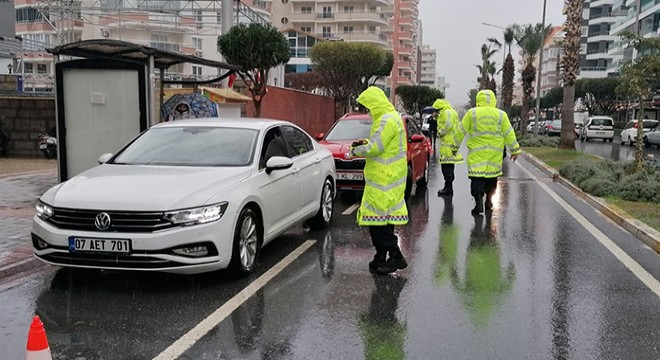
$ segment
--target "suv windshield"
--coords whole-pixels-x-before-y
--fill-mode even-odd
[[[325,140],[328,141],[333,141],[356,140],[362,138],[369,138],[372,123],[372,119],[361,119],[359,120],[342,120],[338,121],[328,134]]]
[[[592,119],[591,125],[596,126],[613,126],[613,121],[612,119],[604,118],[596,118]]]
[[[120,153],[111,163],[115,164],[132,165],[199,166],[245,166],[251,163],[257,138],[258,130],[233,128],[209,127],[167,127],[163,128],[154,128],[147,131]]]
[[[644,120],[643,123],[643,127],[646,129],[650,129],[655,127],[659,124],[658,123],[657,121],[648,120]]]

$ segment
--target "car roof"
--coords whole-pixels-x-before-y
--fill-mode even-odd
[[[201,118],[199,119],[191,119],[171,121],[157,124],[153,127],[227,127],[260,130],[266,129],[274,125],[295,125],[286,121],[270,119],[250,118]]]
[[[606,116],[591,116],[593,117],[589,117],[589,119],[606,119],[613,120],[613,118]]]

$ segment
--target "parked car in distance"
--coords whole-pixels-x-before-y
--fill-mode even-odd
[[[158,124],[138,136],[116,154],[104,154],[99,159],[99,165],[51,188],[39,200],[31,231],[34,255],[42,261],[60,266],[105,269],[156,271],[190,274],[228,268],[239,274],[250,274],[257,264],[261,248],[295,225],[305,221],[312,227],[322,228],[330,225],[334,208],[335,171],[332,153],[317,143],[300,128],[288,122],[258,119],[221,119],[215,118],[177,121]]]
[[[320,144],[331,151],[334,158],[337,174],[337,190],[362,190],[365,184],[363,172],[365,162],[365,158],[357,158],[347,159],[345,156],[353,142],[361,138],[369,138],[372,120],[368,114],[347,114],[335,122],[327,134],[322,133],[315,135]],[[421,186],[426,186],[428,177],[429,166],[432,150],[430,140],[422,134],[413,117],[405,114],[401,119],[405,122],[408,141],[407,157],[408,161],[408,177],[406,189],[406,196],[410,195],[414,182]]]
[[[650,145],[660,146],[660,123],[655,125],[649,132],[645,133],[644,142],[647,147],[652,146]]]
[[[549,122],[548,121],[547,130],[547,135],[550,136],[560,136],[561,134],[561,120],[553,120]]]
[[[621,144],[628,144],[630,147],[634,144],[637,138],[638,126],[638,120],[631,120],[625,126],[621,133]],[[647,134],[657,127],[659,122],[657,120],[643,119],[643,131],[645,135]]]
[[[612,142],[614,137],[614,121],[611,117],[603,116],[595,116],[588,118],[588,119],[585,125],[581,130],[581,140],[588,141],[592,139],[602,139],[603,141],[607,141]]]

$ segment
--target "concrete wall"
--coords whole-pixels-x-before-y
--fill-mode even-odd
[[[283,88],[275,87],[269,87],[268,92],[261,104],[261,117],[266,118],[289,121],[299,126],[313,136],[320,132],[327,132],[335,120],[335,105],[334,98],[316,95],[306,92]],[[254,117],[254,107],[251,101],[247,109],[247,117]]]
[[[41,129],[46,129],[48,132],[56,124],[55,101],[54,97],[19,96],[17,95],[0,95],[0,129],[7,133],[10,139],[8,147],[7,156],[12,157],[41,157],[44,155],[37,149],[36,138]],[[16,90],[16,76],[0,75],[0,90]]]

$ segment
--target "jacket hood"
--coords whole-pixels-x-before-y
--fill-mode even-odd
[[[451,108],[451,106],[449,102],[443,99],[438,99],[433,103],[432,107],[437,110],[440,111],[442,111],[446,109]]]
[[[375,120],[379,118],[385,114],[391,112],[396,112],[396,110],[390,102],[384,92],[379,87],[371,86],[359,95],[357,101],[369,110],[373,119]]]
[[[497,103],[496,97],[493,91],[491,90],[482,90],[477,93],[476,101],[477,107],[482,107],[486,106],[491,107],[496,107],[496,103]]]

